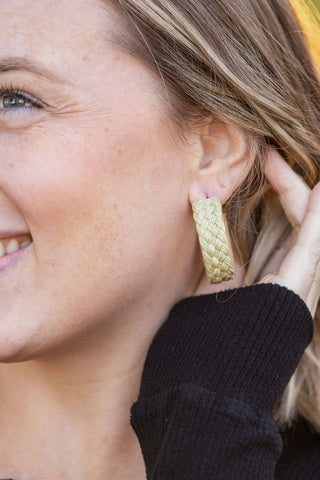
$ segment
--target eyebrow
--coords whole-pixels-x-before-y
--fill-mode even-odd
[[[5,57],[0,59],[0,74],[5,72],[16,71],[25,71],[30,72],[56,82],[61,83],[70,83],[65,79],[61,78],[53,72],[49,70],[43,65],[35,62],[23,57]]]

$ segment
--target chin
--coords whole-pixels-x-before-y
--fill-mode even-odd
[[[32,318],[28,318],[28,316],[20,314],[19,316],[15,313],[11,312],[4,317],[0,311],[0,363],[12,363],[25,361],[34,359],[42,355],[47,348],[45,345],[45,340],[44,336],[40,334],[41,330],[39,324],[34,322]]]
[[[4,343],[2,340],[0,343],[0,363],[14,363],[32,360],[40,356],[41,354],[35,346],[31,344],[31,342],[26,341],[24,342],[20,340],[19,342],[12,340],[13,341],[8,340]]]

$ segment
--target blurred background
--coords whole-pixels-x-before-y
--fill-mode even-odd
[[[320,0],[313,0],[313,2],[320,12]]]
[[[320,0],[313,0],[314,2],[314,3],[318,9],[319,11],[320,9]]]
[[[310,47],[319,70],[320,72],[320,0],[289,0],[295,10],[300,20],[302,27],[307,35],[308,41]],[[313,9],[310,9],[307,7],[311,7],[313,4]],[[318,19],[315,22],[315,17]]]

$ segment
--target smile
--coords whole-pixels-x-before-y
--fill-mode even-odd
[[[32,241],[32,239],[30,235],[23,235],[25,236],[20,236],[16,238],[1,238],[0,241],[0,257],[6,256],[16,252],[19,250],[24,248],[29,245]]]
[[[4,272],[15,264],[26,251],[27,253],[28,247],[33,245],[32,237],[29,233],[28,235],[26,235],[8,238],[0,238],[0,272]]]

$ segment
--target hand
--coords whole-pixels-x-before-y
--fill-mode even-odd
[[[277,151],[273,149],[269,153],[268,159],[265,168],[265,175],[274,189],[278,194],[283,209],[293,229],[287,252],[283,250],[284,254],[272,258],[268,264],[267,269],[269,273],[262,278],[259,283],[276,283],[295,291],[304,301],[314,317],[320,294],[320,182],[311,191],[301,178],[294,172]]]

